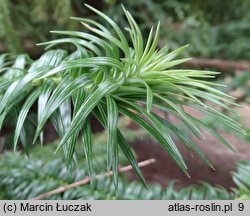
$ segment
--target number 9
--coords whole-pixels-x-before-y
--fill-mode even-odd
[[[238,205],[239,211],[243,211],[244,209],[244,204],[243,203],[239,203]]]

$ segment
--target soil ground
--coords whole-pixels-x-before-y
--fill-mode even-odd
[[[226,132],[219,132],[232,146],[235,150],[236,153],[230,151],[222,144],[218,142],[215,138],[205,131],[204,132],[206,139],[201,141],[193,139],[194,143],[202,150],[215,167],[215,170],[210,168],[196,155],[191,155],[184,147],[183,149],[179,142],[178,146],[188,167],[188,171],[191,178],[189,178],[184,174],[161,146],[151,140],[146,141],[136,141],[133,145],[133,147],[138,156],[138,160],[140,161],[151,158],[156,158],[156,163],[143,168],[142,170],[147,182],[150,183],[160,183],[165,186],[174,179],[178,179],[179,181],[176,185],[177,188],[181,188],[189,185],[203,181],[209,182],[213,185],[222,185],[228,189],[234,186],[231,176],[231,172],[236,170],[235,166],[238,161],[245,160],[250,160],[250,144],[233,134]],[[243,120],[243,124],[248,127],[250,127],[250,105],[243,105],[246,107],[237,109],[237,111]],[[136,178],[135,175],[130,173],[130,178],[132,179]],[[200,113],[192,113],[194,114],[199,117]],[[192,109],[190,112],[194,112]]]

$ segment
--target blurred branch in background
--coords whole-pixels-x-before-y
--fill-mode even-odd
[[[197,58],[192,58],[192,59],[186,62],[185,64],[190,66],[194,68],[207,68],[207,67],[211,68],[215,68],[223,71],[232,70],[236,72],[239,71],[246,71],[250,70],[250,62],[244,61],[228,61],[219,59],[215,59]]]

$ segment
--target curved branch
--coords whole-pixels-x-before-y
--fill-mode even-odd
[[[90,177],[88,176],[81,180],[68,185],[60,187],[51,191],[44,193],[36,197],[32,198],[32,200],[42,200],[52,195],[63,192],[70,189],[77,187],[81,185],[84,185],[90,182]],[[156,162],[157,161],[153,158],[138,163],[139,168],[140,167],[143,167],[151,164]],[[119,173],[123,173],[129,171],[133,169],[131,165],[130,165],[123,167],[119,168]],[[109,172],[104,173],[106,174],[101,174],[96,176],[95,179],[99,179],[104,176],[110,176],[114,173],[111,171]]]

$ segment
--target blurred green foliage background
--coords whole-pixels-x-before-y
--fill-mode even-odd
[[[139,22],[145,33],[149,32],[149,27],[160,20],[162,27],[161,37],[164,41],[161,43],[168,43],[170,47],[175,48],[185,44],[193,44],[188,50],[188,55],[203,57],[229,59],[249,59],[250,55],[250,45],[249,41],[250,29],[249,20],[250,22],[250,0],[232,0],[228,1],[220,0],[206,0],[202,1],[196,0],[149,0],[145,1],[141,0],[129,0],[125,1],[111,0],[94,1],[74,0],[1,0],[0,5],[0,37],[1,41],[0,46],[0,52],[9,51],[18,53],[23,52],[27,52],[33,56],[37,56],[41,53],[43,49],[35,46],[36,43],[49,40],[57,36],[49,33],[50,30],[67,29],[82,29],[76,22],[68,18],[72,16],[93,16],[83,6],[84,3],[88,3],[106,13],[122,26],[126,28],[125,18],[122,11],[121,4],[125,6]]]

